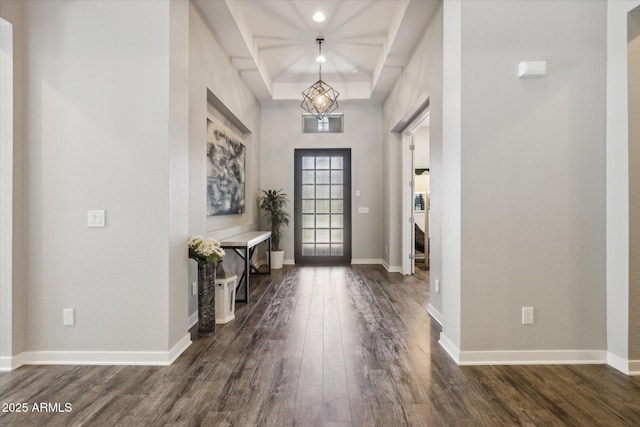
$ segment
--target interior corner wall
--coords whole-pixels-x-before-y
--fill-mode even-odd
[[[606,1],[523,1],[518,2],[488,1],[462,2],[462,113],[461,322],[461,351],[530,350],[606,350],[605,253],[605,163]],[[518,78],[518,62],[547,60],[548,74],[540,78]],[[524,305],[535,307],[535,325],[521,325],[521,309]]]
[[[168,293],[169,329],[169,349],[181,340],[188,331],[188,306],[189,286],[185,281],[188,277],[188,250],[184,240],[188,234],[189,207],[189,3],[172,1],[169,4],[169,152],[168,160],[169,176],[169,289]]]
[[[402,139],[400,134],[391,131],[405,116],[416,113],[419,106],[428,98],[430,111],[431,213],[430,219],[431,233],[431,259],[430,270],[431,290],[435,279],[442,279],[442,247],[443,195],[442,144],[443,138],[442,115],[442,104],[443,8],[440,4],[425,33],[399,79],[383,104],[382,123],[383,179],[383,246],[388,249],[388,254],[383,254],[386,263],[395,271],[400,271],[402,263],[402,204],[401,194],[402,180]],[[430,304],[438,311],[442,310],[441,295],[431,291]]]
[[[628,138],[629,180],[629,360],[640,361],[640,5],[628,14],[628,51],[627,56],[628,64],[627,68],[628,72],[628,100],[629,134]]]
[[[382,162],[381,139],[380,135],[381,107],[353,101],[341,102],[337,112],[344,114],[344,133],[316,134],[302,134],[302,110],[298,103],[281,102],[263,107],[262,112],[261,189],[278,189],[283,188],[289,199],[288,212],[294,218],[294,148],[351,148],[352,152],[352,258],[354,262],[375,262],[381,259],[382,249],[381,221],[382,215],[382,195],[380,191],[384,180],[380,173]],[[292,221],[291,226],[286,229],[281,242],[288,262],[292,262],[294,257],[294,230]],[[369,214],[358,213],[358,207],[369,207]],[[360,190],[360,197],[356,196],[356,190]]]
[[[450,355],[457,361],[459,357],[461,334],[461,209],[461,72],[462,2],[458,0],[448,0],[443,2],[443,52],[442,65],[443,69],[442,90],[442,181],[442,239],[441,248],[442,276],[443,280],[441,284],[443,325],[440,342]]]
[[[627,29],[629,12],[640,6],[640,0],[627,0],[625,1],[608,1],[607,6],[607,84],[606,107],[607,111],[606,150],[606,236],[607,330],[607,349],[610,354],[626,363],[629,359],[629,335],[631,328],[629,314],[630,292],[629,259],[629,190],[629,129],[630,119],[628,107],[628,82],[627,71],[628,37]],[[621,367],[625,372],[629,367]]]
[[[169,109],[170,95],[169,2],[105,1],[96,2],[72,2],[64,1],[26,2],[27,140],[25,149],[27,273],[27,350],[31,355],[59,351],[71,357],[78,352],[168,352],[170,344],[169,321],[169,233],[176,230],[170,226],[169,167]],[[106,228],[87,228],[87,209],[105,209]],[[62,326],[63,308],[75,308],[76,326]]]
[[[13,200],[12,225],[13,233],[11,245],[13,249],[11,275],[11,299],[10,304],[11,326],[11,334],[0,338],[5,339],[10,338],[11,342],[2,347],[11,349],[6,353],[0,354],[0,357],[13,357],[23,352],[26,347],[26,290],[25,213],[25,162],[25,70],[24,66],[25,54],[25,29],[24,2],[20,0],[2,0],[0,4],[0,17],[11,23],[13,36],[13,148]],[[3,309],[8,308],[3,304]]]
[[[13,279],[12,275],[13,267],[13,196],[14,160],[13,149],[14,145],[13,130],[13,87],[14,83],[13,70],[13,25],[0,16],[0,236],[3,236],[0,240],[0,358],[0,369],[6,369],[5,365],[12,365],[8,362],[13,354],[13,333]]]
[[[211,28],[194,2],[189,2],[189,8],[189,213],[189,232],[219,239],[225,238],[235,234],[256,229],[259,223],[257,204],[258,183],[261,168],[259,159],[261,126],[260,105],[231,64],[229,58],[216,39],[215,30]],[[207,97],[208,91],[217,97],[225,106],[252,133],[244,134],[244,142],[246,149],[245,174],[245,213],[241,215],[228,215],[207,217],[206,206],[206,181],[207,119],[210,115]],[[230,253],[224,262],[226,267],[239,272],[240,265],[235,255]],[[193,317],[197,310],[197,297],[191,295],[190,289],[185,289],[189,296],[189,314]],[[190,262],[189,283],[196,281],[197,277],[195,262]]]

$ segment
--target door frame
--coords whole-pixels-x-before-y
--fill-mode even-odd
[[[350,264],[352,259],[352,207],[351,186],[352,182],[351,175],[351,148],[306,148],[302,149],[294,149],[294,256],[296,264],[321,264],[338,263],[336,260],[337,256],[315,256],[310,259],[306,259],[302,261],[301,247],[302,233],[302,195],[298,188],[302,185],[301,178],[302,162],[302,158],[305,154],[317,156],[320,153],[329,156],[333,154],[338,154],[344,157],[343,172],[343,240],[344,254],[341,258],[347,260],[339,264]]]
[[[414,133],[421,125],[426,120],[430,117],[430,108],[427,106],[408,124],[402,132],[402,210],[402,263],[401,267],[403,275],[410,275],[415,273],[415,253],[414,204],[415,184]]]

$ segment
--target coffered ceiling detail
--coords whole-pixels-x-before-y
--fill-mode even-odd
[[[440,1],[434,0],[196,0],[196,4],[208,22],[233,65],[262,104],[274,100],[301,100],[301,91],[318,80],[317,46],[315,38],[324,37],[322,52],[327,61],[322,64],[323,79],[340,92],[340,100],[353,99],[369,99],[382,102],[399,76],[430,22]],[[325,22],[315,22],[312,17],[319,10],[326,16]]]

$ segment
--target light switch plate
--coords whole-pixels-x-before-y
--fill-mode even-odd
[[[369,212],[369,208],[367,207],[358,207],[358,213],[363,214],[368,214]]]
[[[71,326],[75,325],[75,310],[71,308],[67,308],[69,309],[63,309],[63,325],[66,326]]]
[[[105,211],[103,210],[88,210],[88,226],[91,227],[105,227]]]
[[[546,61],[524,61],[519,63],[518,68],[519,77],[522,78],[541,77],[547,75],[547,65]]]

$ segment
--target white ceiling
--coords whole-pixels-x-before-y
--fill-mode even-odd
[[[322,78],[340,92],[339,100],[354,99],[370,99],[376,102],[382,102],[401,73],[435,12],[440,0],[202,0],[195,0],[234,66],[257,98],[263,103],[273,100],[301,100],[301,91],[318,80],[318,63],[314,60],[319,53],[315,38],[324,37],[322,52],[327,61],[322,66]],[[327,16],[323,23],[313,21],[312,16],[319,10]]]

